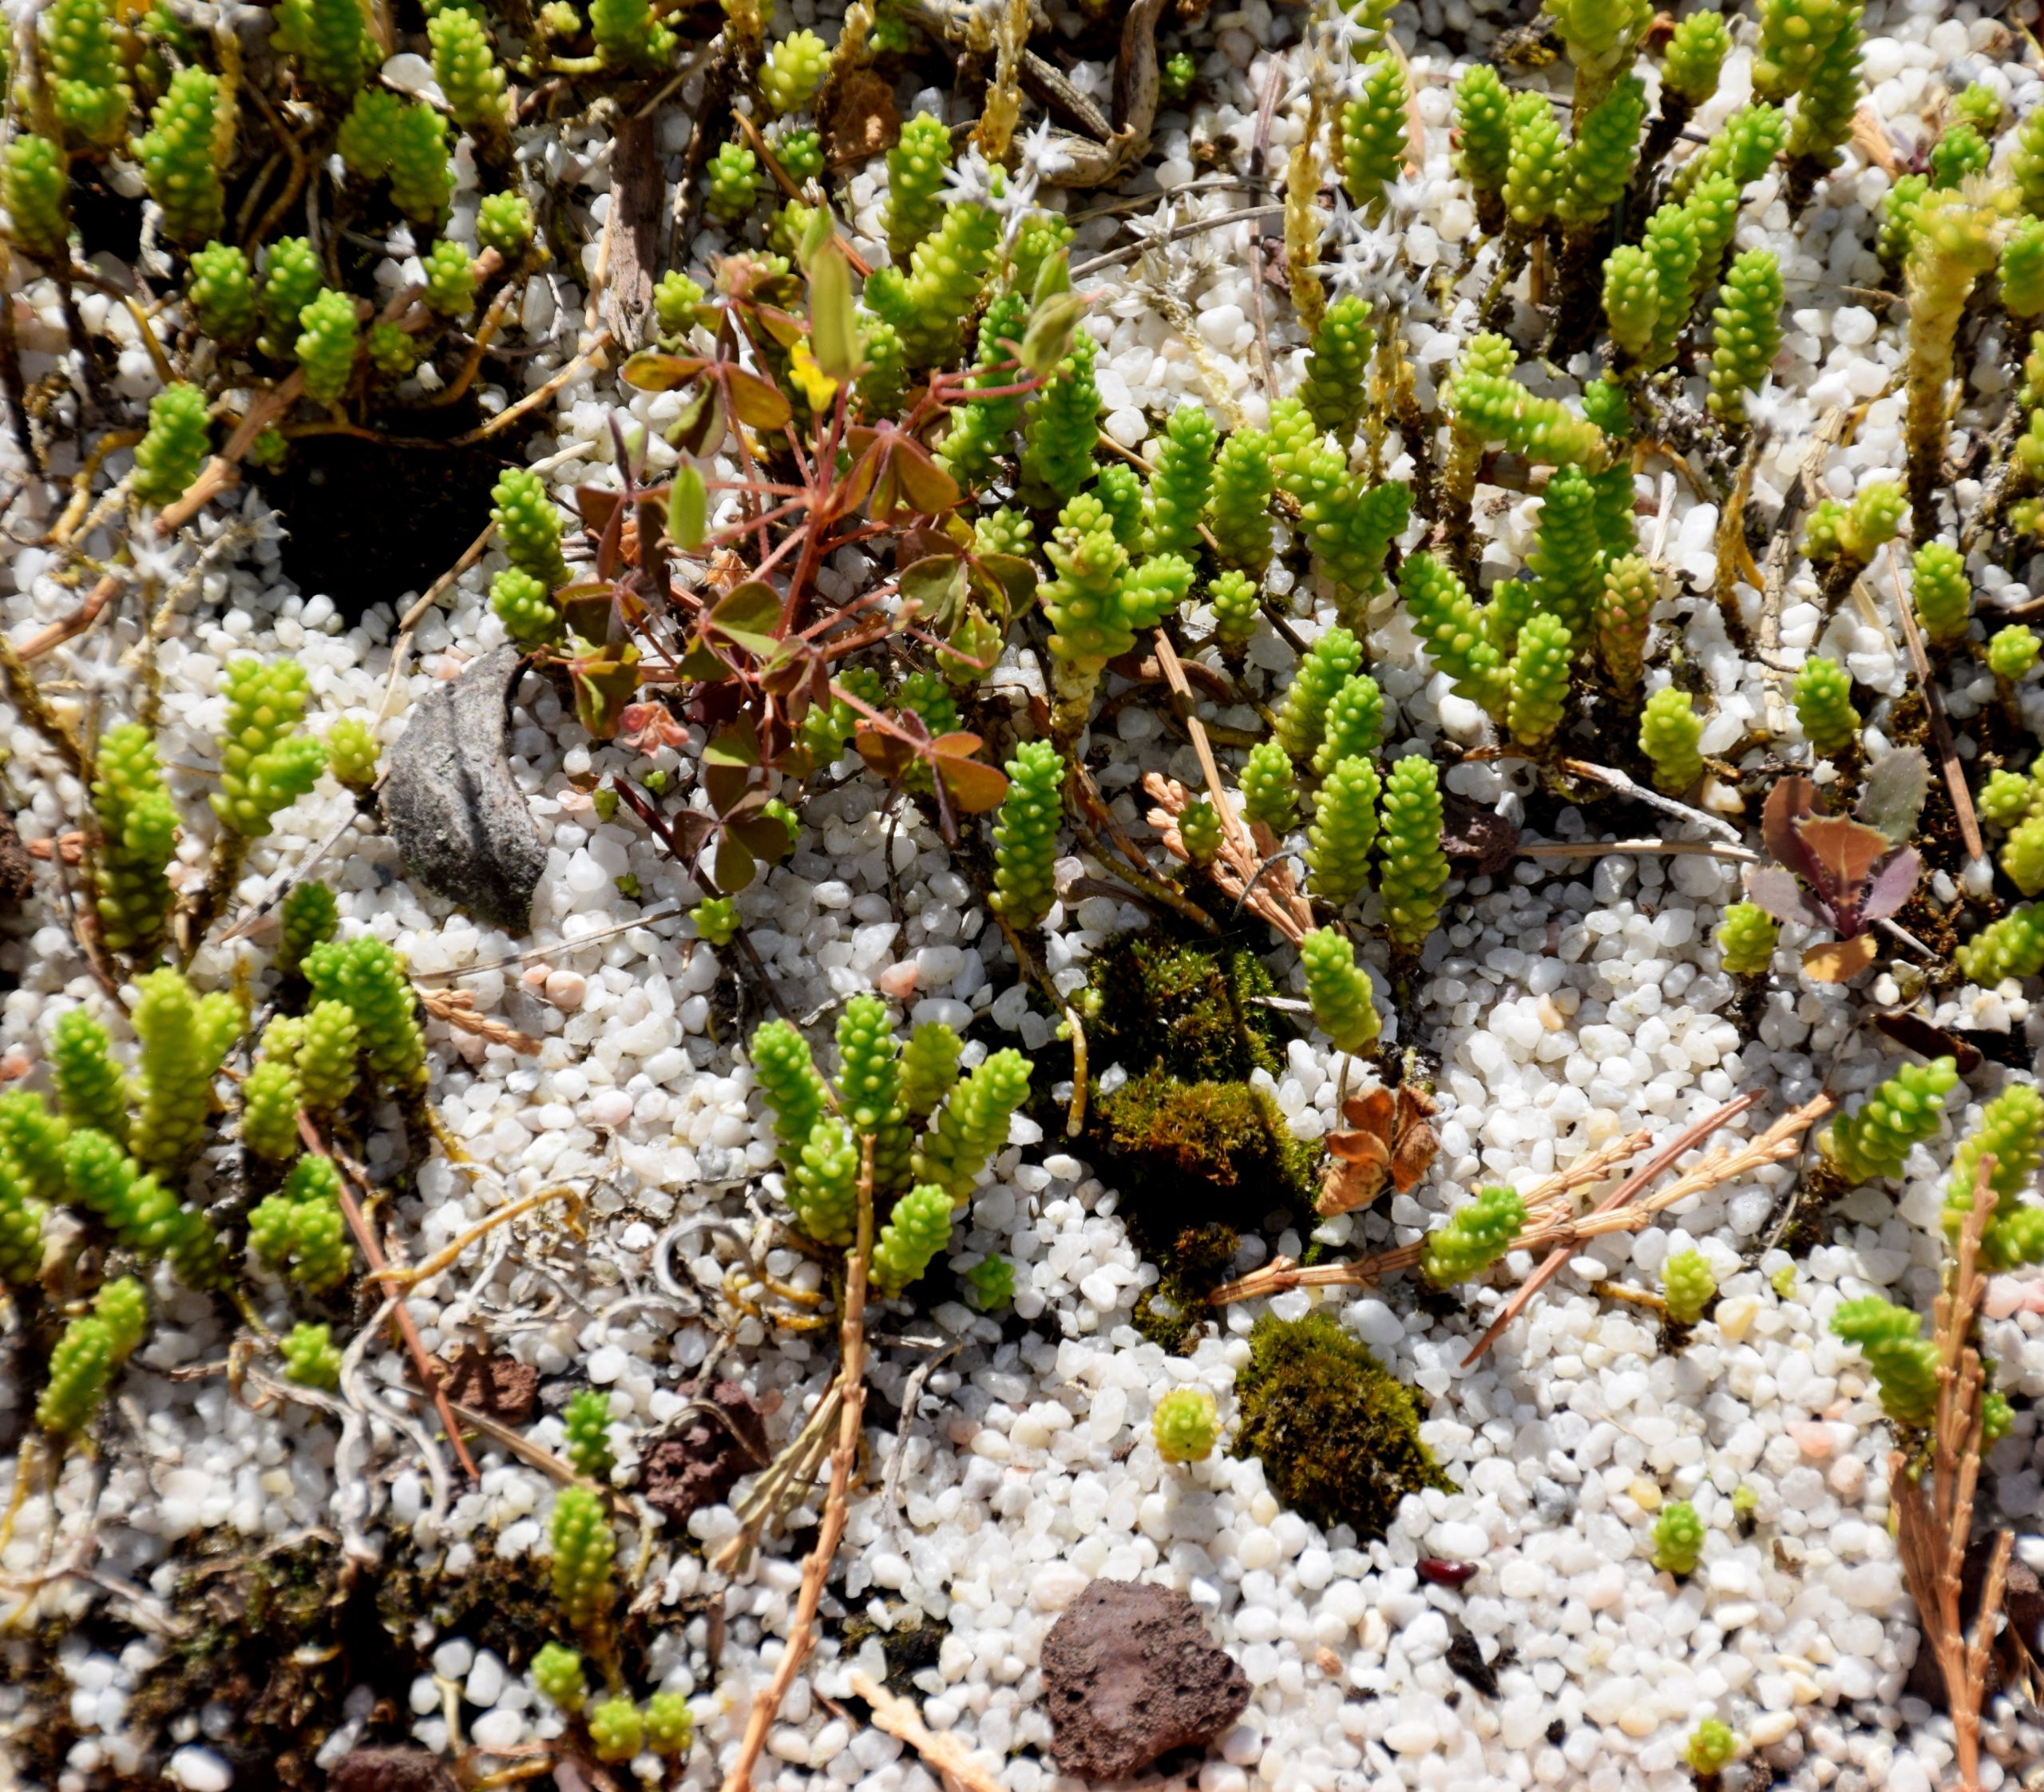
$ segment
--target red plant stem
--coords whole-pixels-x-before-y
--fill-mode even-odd
[[[445,1393],[438,1366],[426,1351],[418,1326],[401,1294],[393,1308],[393,1320],[411,1357],[422,1386],[429,1390],[453,1449],[462,1468],[472,1481],[480,1480],[480,1473],[468,1451],[458,1421]],[[351,1230],[372,1270],[382,1272],[389,1265],[350,1187],[350,1175],[337,1160],[308,1115],[301,1111],[298,1117],[299,1134],[308,1150],[336,1164],[339,1204]]]
[[[818,455],[817,468],[830,470],[811,476],[822,482],[818,497],[812,501],[810,518],[800,533],[803,548],[784,602],[779,632],[783,638],[794,626],[806,593],[822,557],[822,537],[843,512],[843,488],[835,473],[837,446],[846,420],[847,392],[842,384],[836,393],[831,419]]]

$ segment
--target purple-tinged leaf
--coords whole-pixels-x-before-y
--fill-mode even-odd
[[[1764,842],[1772,858],[1792,871],[1801,872],[1807,860],[1796,834],[1796,823],[1815,811],[1815,790],[1809,780],[1797,775],[1781,778],[1770,790],[1764,806],[1761,825]]]
[[[1753,872],[1748,879],[1748,897],[1778,920],[1816,926],[1832,926],[1833,917],[1805,892],[1791,874],[1775,866]]]
[[[1875,874],[1861,905],[1861,916],[1868,922],[1882,919],[1896,912],[1909,900],[1923,872],[1923,863],[1914,848],[1905,848],[1893,857]]]

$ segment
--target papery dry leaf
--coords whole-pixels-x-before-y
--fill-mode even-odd
[[[1871,104],[1863,103],[1855,113],[1849,143],[1861,151],[1871,163],[1892,178],[1897,172],[1899,165],[1895,151]]]
[[[889,84],[868,68],[849,72],[834,85],[819,121],[827,163],[834,168],[884,153],[899,139],[902,123]]]
[[[1439,1150],[1439,1139],[1428,1121],[1436,1105],[1425,1092],[1412,1084],[1400,1084],[1394,1092],[1379,1085],[1347,1100],[1342,1109],[1347,1128],[1329,1134],[1326,1141],[1330,1159],[1314,1208],[1323,1219],[1353,1210],[1375,1199],[1388,1183],[1397,1194],[1408,1194],[1423,1176]]]
[[[1844,983],[1869,967],[1877,954],[1877,945],[1872,934],[1862,934],[1848,940],[1826,942],[1807,949],[1802,957],[1803,968],[1816,981],[1831,983]]]

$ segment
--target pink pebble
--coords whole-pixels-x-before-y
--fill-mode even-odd
[[[1986,1318],[1994,1319],[2006,1318],[2022,1307],[2027,1290],[2022,1281],[2010,1275],[1996,1275],[1987,1279],[1983,1298],[1982,1310]]]
[[[877,986],[883,993],[903,1001],[913,993],[917,984],[917,967],[913,961],[905,961],[889,966],[881,973],[876,980]]]
[[[536,990],[542,988],[552,973],[554,968],[541,960],[529,965],[522,973],[522,981],[526,985]]]
[[[1790,1423],[1786,1429],[1804,1456],[1812,1461],[1825,1461],[1834,1453],[1835,1441],[1832,1426],[1821,1421],[1804,1421]]]

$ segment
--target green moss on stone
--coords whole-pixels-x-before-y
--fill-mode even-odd
[[[1087,1021],[1090,1057],[1101,1068],[1119,1062],[1133,1075],[1157,1066],[1186,1081],[1240,1080],[1260,1068],[1281,1077],[1284,1059],[1272,1012],[1257,1000],[1274,993],[1274,985],[1262,962],[1246,948],[1214,950],[1152,930],[1124,936],[1111,945],[1095,963]]]
[[[1406,1495],[1431,1487],[1453,1492],[1453,1485],[1420,1438],[1420,1401],[1325,1309],[1289,1322],[1269,1315],[1258,1321],[1250,1335],[1251,1361],[1235,1382],[1240,1420],[1236,1454],[1260,1458],[1272,1491],[1283,1503],[1323,1527],[1346,1523],[1365,1541],[1383,1538]]]
[[[1309,1208],[1317,1144],[1294,1140],[1272,1096],[1243,1081],[1182,1081],[1160,1068],[1146,1072],[1096,1100],[1093,1130],[1098,1143],[1114,1160],[1115,1179],[1139,1213],[1168,1211],[1182,1220],[1218,1217],[1252,1224],[1275,1207]]]

